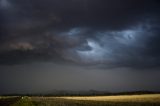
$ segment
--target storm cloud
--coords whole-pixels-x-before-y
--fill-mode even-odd
[[[150,71],[155,70],[159,70],[160,62],[160,13],[160,2],[157,0],[86,0],[39,0],[38,1],[32,0],[0,0],[0,66],[11,67],[22,65],[42,63],[50,63],[57,64],[62,66],[65,65],[77,67],[89,68],[100,70],[112,70],[122,68],[126,68],[133,71],[138,70]]]
[[[1,64],[13,64],[22,63],[27,61],[31,62],[32,61],[47,60],[55,62],[58,60],[71,62],[75,62],[79,64],[102,64],[106,66],[112,66],[117,67],[121,66],[126,67],[143,67],[145,68],[159,66],[159,31],[159,2],[155,0],[151,1],[124,0],[120,1],[115,0],[103,0],[99,1],[97,0],[93,1],[89,0],[71,0],[67,1],[61,0],[57,1],[57,0],[52,1],[48,0],[41,0],[38,2],[29,0],[29,1],[21,0],[23,1],[11,0],[1,0],[0,4],[1,4],[0,12],[1,16],[1,34],[0,38],[1,42],[0,50]]]

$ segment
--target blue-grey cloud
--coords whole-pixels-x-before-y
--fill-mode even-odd
[[[119,1],[111,0],[94,0],[96,1],[88,0],[71,0],[67,1],[63,0],[56,0],[52,1],[48,0],[30,1],[32,0],[27,1],[23,0],[20,1],[16,0],[1,0],[0,3],[1,6],[0,11],[1,18],[0,19],[1,24],[0,27],[0,39],[1,43],[0,48],[0,64],[16,64],[40,61],[46,61],[66,63],[76,64],[83,65],[101,65],[105,67],[121,67],[142,68],[146,68],[159,67],[160,64],[158,60],[160,56],[159,53],[159,22],[159,2],[156,0],[151,1],[125,0]]]

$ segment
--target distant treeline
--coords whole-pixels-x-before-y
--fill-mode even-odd
[[[61,90],[58,90],[54,91],[50,93],[39,93],[33,94],[35,93],[31,94],[32,93],[24,94],[15,94],[17,93],[11,94],[4,94],[0,96],[104,96],[119,95],[132,95],[139,94],[137,95],[146,94],[160,94],[160,92],[150,91],[139,91],[125,92],[111,93],[112,92],[102,91],[93,90],[85,91],[69,91]]]

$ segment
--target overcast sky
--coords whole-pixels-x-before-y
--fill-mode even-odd
[[[104,90],[112,92],[122,91],[145,90],[160,91],[160,85],[159,81],[160,79],[160,4],[159,0],[37,0],[0,0],[0,94],[9,93],[24,93],[47,92],[57,89],[58,90],[88,90],[92,89],[99,90]]]

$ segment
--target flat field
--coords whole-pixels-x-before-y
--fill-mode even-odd
[[[146,94],[144,95],[129,95],[111,96],[86,96],[76,97],[78,96],[72,97],[26,97],[28,96],[22,97],[16,97],[8,98],[1,97],[0,102],[0,106],[160,106],[160,94]],[[10,103],[7,103],[8,102]],[[3,104],[4,103],[6,104]]]

